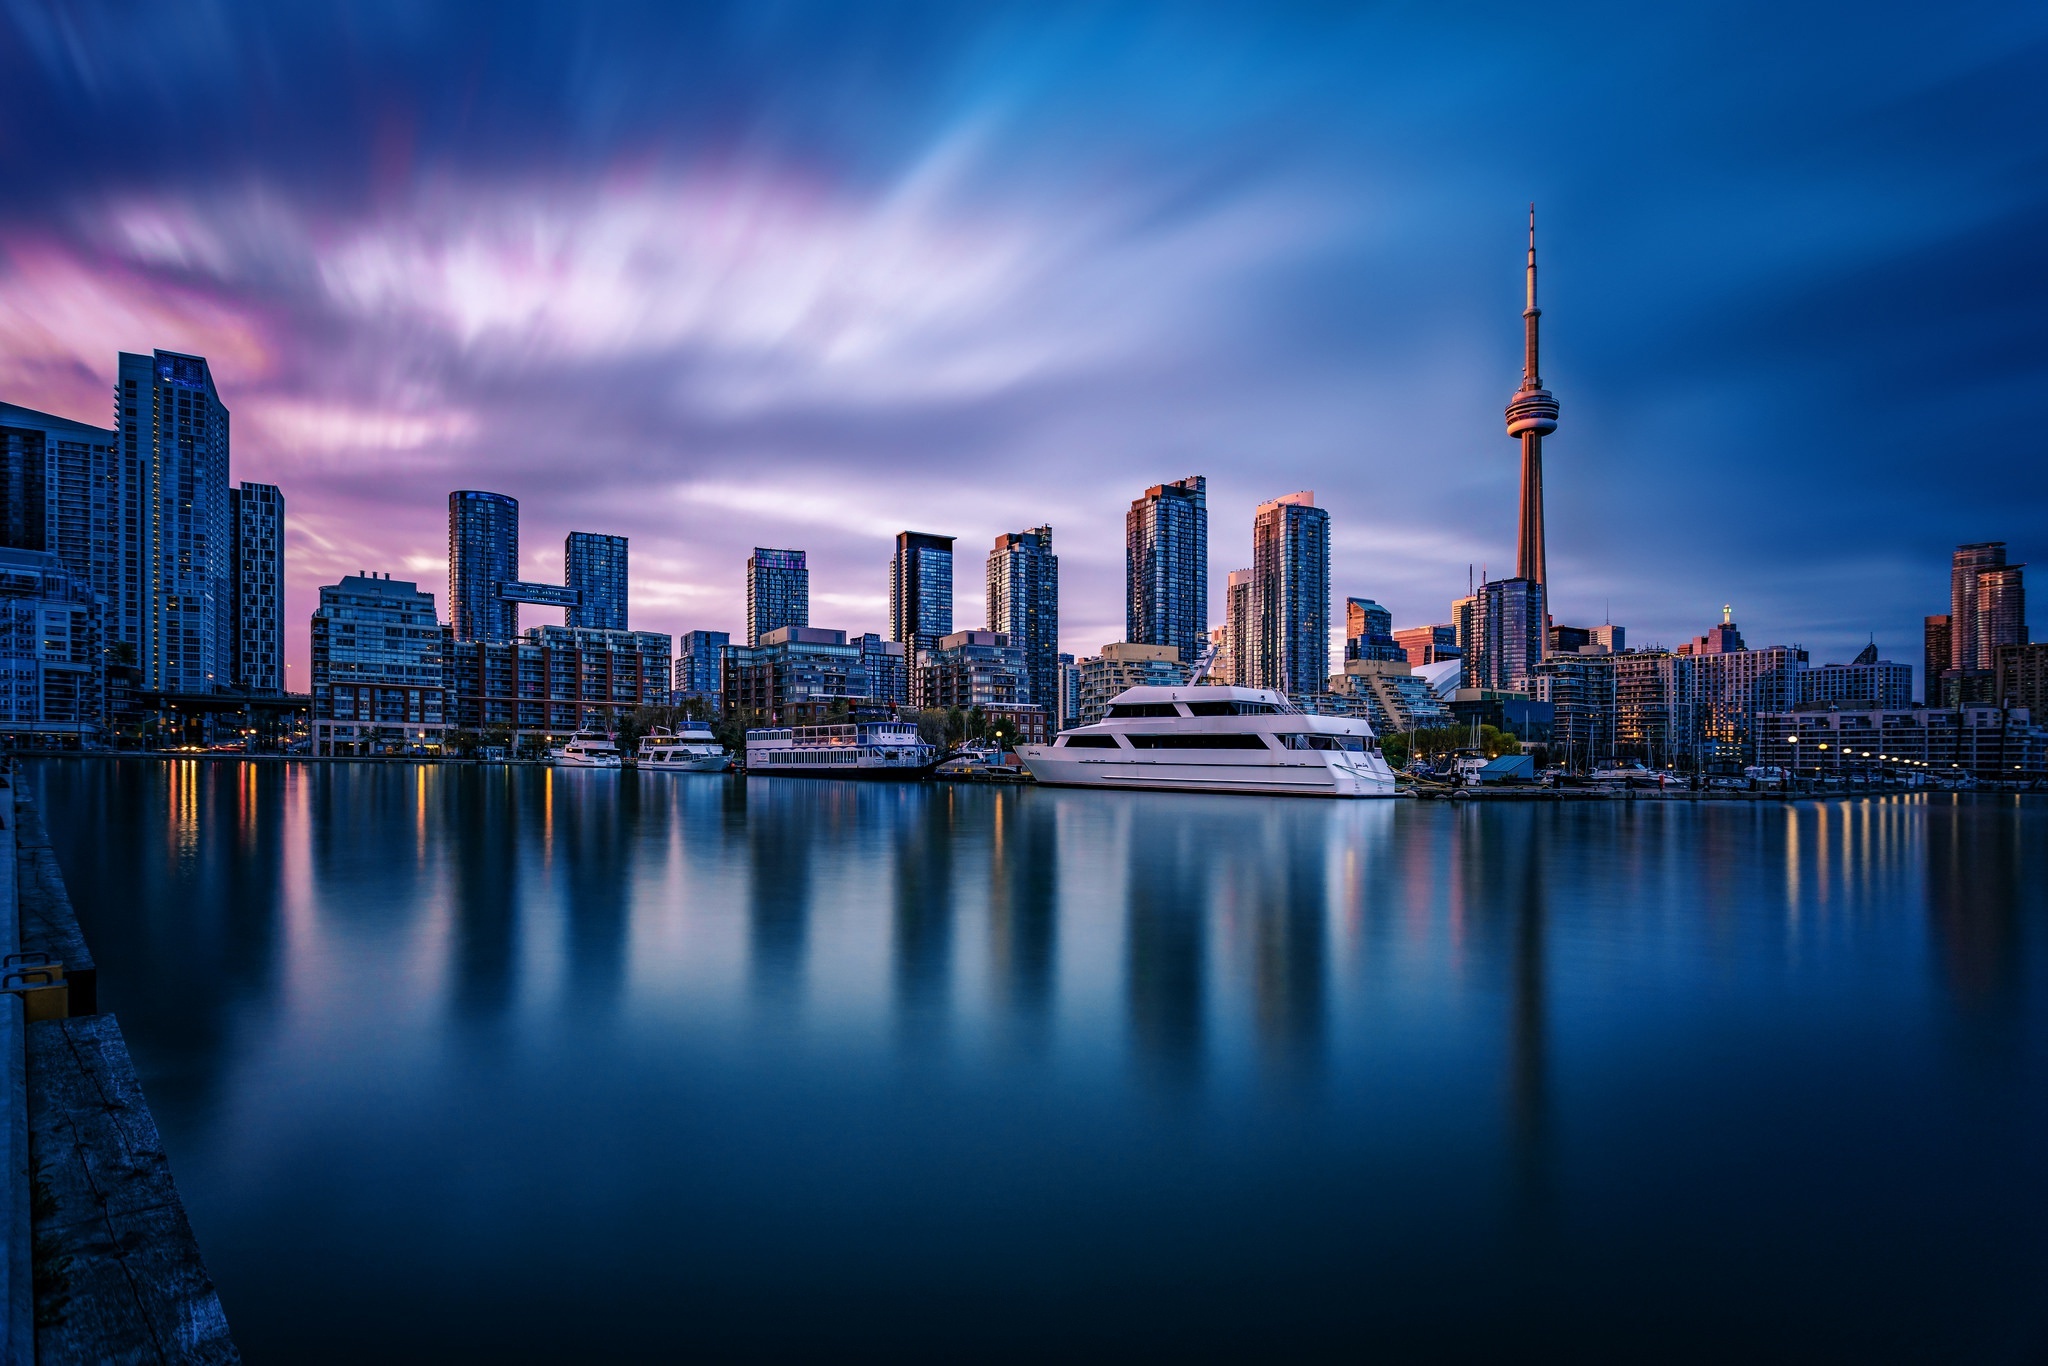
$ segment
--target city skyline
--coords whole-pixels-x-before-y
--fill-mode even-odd
[[[1332,514],[1332,592],[1382,601],[1401,627],[1441,621],[1472,563],[1501,578],[1514,562],[1516,463],[1497,426],[1522,340],[1503,318],[1520,296],[1525,204],[1543,206],[1548,378],[1572,403],[1546,472],[1558,621],[1627,621],[1636,641],[1678,643],[1733,601],[1753,635],[1845,660],[1874,632],[1891,659],[1918,659],[1922,616],[1942,606],[1923,569],[1955,545],[1996,538],[2035,560],[2048,529],[2025,392],[2039,348],[2007,341],[2045,292],[2031,249],[2039,212],[2004,172],[2042,100],[2025,73],[2048,24],[1955,26],[1897,61],[1905,27],[1803,14],[1779,27],[1776,56],[1846,81],[1793,91],[1703,11],[1623,34],[1567,11],[1533,34],[1435,17],[1370,17],[1283,32],[1246,17],[1188,30],[1143,13],[1115,25],[1053,17],[1023,58],[1001,16],[846,20],[848,37],[904,54],[899,81],[857,112],[824,94],[858,78],[847,48],[788,22],[709,19],[686,48],[741,74],[693,101],[636,53],[677,50],[675,20],[646,14],[647,42],[590,19],[503,23],[505,47],[463,58],[462,105],[430,52],[470,52],[453,17],[357,34],[386,81],[362,88],[317,55],[335,36],[312,18],[229,10],[217,26],[125,18],[85,6],[60,18],[10,10],[10,88],[48,136],[0,149],[21,194],[0,221],[0,396],[100,426],[116,351],[206,354],[235,422],[236,478],[279,485],[290,499],[285,620],[306,621],[318,587],[363,566],[437,583],[449,488],[507,489],[524,504],[531,579],[564,582],[556,543],[593,525],[633,541],[632,621],[661,631],[744,630],[738,569],[751,544],[806,546],[820,587],[814,618],[872,630],[886,622],[885,545],[904,526],[934,526],[972,546],[1029,523],[1062,527],[1063,650],[1084,652],[1123,636],[1118,521],[1134,490],[1201,470],[1218,518],[1207,592],[1220,605],[1249,510],[1289,487],[1315,487]],[[1604,127],[1596,111],[1670,50],[1712,53],[1713,81],[1637,99],[1634,127]],[[1987,481],[1911,482],[1945,451],[1987,465]],[[1543,62],[1548,98],[1532,111],[1495,74]],[[170,165],[131,142],[145,121],[196,151]],[[1953,130],[1938,158],[1894,129],[1938,115]],[[1359,88],[1350,76],[1365,53],[1414,76]],[[979,575],[967,575],[955,619],[983,620]],[[550,59],[572,37],[588,58],[581,76]],[[292,629],[286,658],[302,673],[307,642]],[[1710,375],[1716,420],[1693,420]],[[1741,518],[1715,505],[1749,488]]]

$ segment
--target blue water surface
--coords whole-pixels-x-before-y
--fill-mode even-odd
[[[729,1359],[2040,1360],[2048,1343],[2048,804],[2014,797],[1884,797],[1804,804],[1344,802],[497,768],[49,760],[27,772],[144,1083],[233,1330],[250,1361]]]

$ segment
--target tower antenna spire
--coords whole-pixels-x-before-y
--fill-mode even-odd
[[[1557,429],[1558,402],[1542,385],[1539,366],[1539,320],[1542,313],[1537,304],[1537,265],[1535,231],[1535,204],[1529,205],[1529,236],[1526,267],[1525,360],[1521,385],[1506,407],[1507,434],[1520,440],[1522,448],[1521,491],[1517,575],[1547,589],[1547,562],[1542,481],[1542,438]]]

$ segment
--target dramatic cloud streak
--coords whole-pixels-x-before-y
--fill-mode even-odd
[[[526,573],[556,574],[570,528],[632,536],[636,625],[738,627],[742,560],[755,543],[810,549],[819,617],[855,630],[882,626],[888,535],[907,526],[960,536],[958,622],[979,623],[979,556],[996,533],[1050,521],[1064,562],[1066,646],[1085,651],[1121,634],[1121,512],[1143,485],[1197,471],[1211,475],[1214,573],[1243,563],[1256,501],[1307,486],[1334,512],[1337,592],[1376,595],[1405,623],[1442,618],[1470,563],[1512,560],[1514,458],[1498,413],[1516,375],[1519,205],[1545,205],[1548,376],[1565,407],[1551,453],[1552,566],[1563,614],[1625,621],[1640,639],[1679,639],[1731,600],[1751,635],[1844,655],[1874,629],[1893,657],[1912,658],[1918,614],[1941,603],[1948,544],[2001,535],[2037,559],[2048,507],[2036,432],[2047,342],[2045,20],[2020,7],[1925,31],[1903,11],[1557,10],[1534,32],[1515,13],[1009,9],[359,7],[342,16],[232,4],[188,12],[10,3],[0,57],[11,135],[0,143],[0,397],[104,423],[114,351],[162,346],[208,354],[234,414],[237,474],[284,484],[291,518],[290,612],[302,623],[317,584],[360,566],[413,574],[441,593],[447,490],[488,486],[523,500]]]

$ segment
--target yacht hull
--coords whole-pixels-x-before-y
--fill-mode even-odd
[[[856,766],[826,766],[786,765],[749,768],[746,776],[774,778],[802,778],[836,780],[909,783],[931,779],[936,764],[922,766],[900,765],[865,768]]]
[[[653,772],[680,773],[716,773],[728,771],[732,766],[731,756],[719,755],[684,761],[662,761],[640,760],[637,765],[642,770]]]
[[[1050,746],[1020,746],[1017,753],[1041,785],[1080,788],[1172,791],[1334,798],[1393,798],[1398,792],[1392,776],[1329,764],[1280,764],[1137,762],[1113,759],[1068,759]]]

